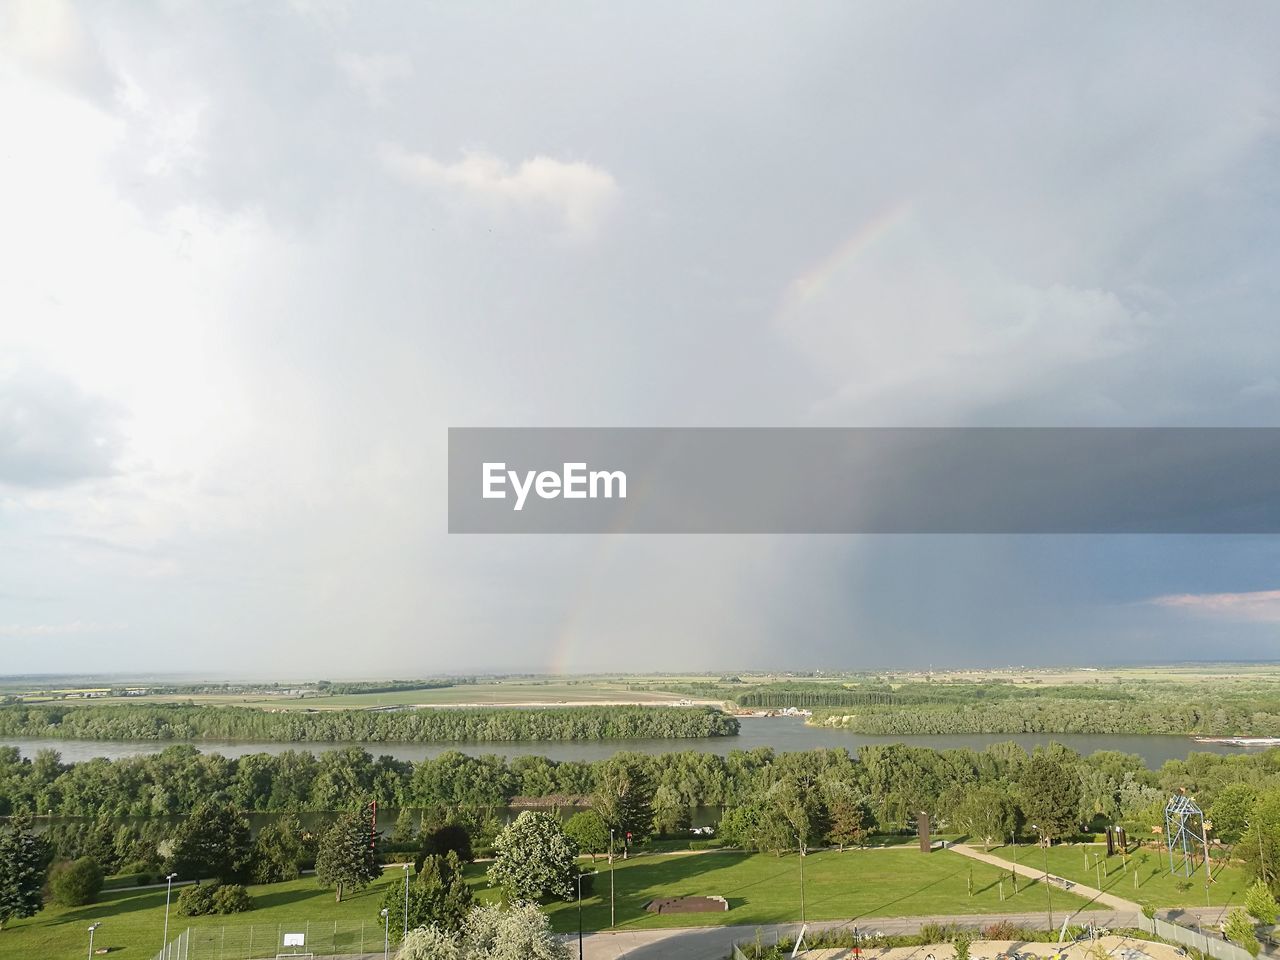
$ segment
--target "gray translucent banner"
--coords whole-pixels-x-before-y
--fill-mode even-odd
[[[897,429],[791,428],[454,428],[449,431],[449,531],[457,533],[1280,533],[1280,428],[953,428]]]

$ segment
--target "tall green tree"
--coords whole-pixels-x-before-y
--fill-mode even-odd
[[[251,874],[254,883],[265,884],[297,879],[300,875],[302,865],[309,857],[311,845],[298,817],[291,815],[281,817],[260,830],[254,843]]]
[[[251,865],[252,847],[248,821],[236,808],[227,803],[211,799],[200,802],[188,817],[179,824],[171,837],[166,865],[167,869],[178,874],[181,878],[198,880],[212,878],[224,884],[244,879]]]
[[[1250,812],[1247,828],[1234,848],[1234,852],[1243,860],[1248,874],[1254,879],[1262,879],[1274,894],[1280,895],[1280,790],[1266,792],[1256,803]]]
[[[464,874],[463,863],[454,852],[450,851],[444,856],[428,856],[408,888],[408,928],[432,925],[449,932],[458,930],[475,901]],[[399,883],[388,885],[381,904],[388,912],[388,922],[392,930],[405,930],[405,889]]]
[[[495,858],[488,870],[489,882],[502,889],[509,901],[538,900],[552,896],[567,901],[574,898],[577,872],[575,848],[566,836],[559,818],[545,812],[523,811],[496,839],[494,845]]]
[[[691,812],[689,807],[681,798],[678,792],[670,786],[664,784],[658,787],[653,796],[652,806],[653,814],[652,826],[655,831],[661,834],[670,835],[687,831],[691,822]]]
[[[1245,891],[1244,906],[1248,913],[1260,923],[1268,925],[1274,925],[1280,912],[1280,906],[1268,886],[1259,878]]]
[[[462,863],[471,863],[474,857],[470,833],[464,825],[456,823],[449,823],[430,829],[424,829],[421,834],[421,842],[419,851],[415,859],[415,871],[421,871],[427,858],[434,856],[441,857],[453,852]]]
[[[376,850],[376,838],[371,835],[371,820],[366,809],[341,813],[319,839],[316,857],[316,873],[320,884],[336,889],[336,902],[340,902],[346,889],[359,890],[381,877],[382,873]]]
[[[581,854],[589,854],[594,862],[597,855],[608,852],[610,838],[608,826],[600,815],[593,810],[585,810],[574,814],[564,824],[563,828],[566,835]]]
[[[1019,781],[1023,811],[1029,824],[1035,825],[1043,842],[1047,843],[1074,833],[1078,825],[1077,820],[1080,803],[1080,781],[1074,766],[1061,757],[1047,754],[1036,754],[1029,762]]]
[[[874,819],[869,805],[863,796],[851,788],[835,790],[829,790],[827,802],[829,821],[828,835],[831,842],[836,843],[842,852],[847,846],[862,845],[874,826]]]
[[[964,832],[983,841],[984,849],[988,849],[993,841],[1009,836],[1014,828],[1016,811],[1006,792],[994,786],[984,786],[969,790],[957,806],[952,816],[953,822]]]
[[[654,787],[641,758],[632,755],[618,754],[603,765],[598,771],[596,788],[591,805],[623,841],[629,832],[634,840],[640,840],[648,836],[652,828]]]
[[[1214,835],[1225,843],[1233,844],[1238,842],[1248,828],[1251,812],[1258,799],[1258,793],[1252,785],[1245,783],[1231,783],[1224,786],[1212,803],[1209,809]]]
[[[784,849],[794,847],[805,857],[811,844],[820,840],[827,830],[827,811],[820,801],[818,792],[797,777],[787,777],[774,784],[766,794],[766,809],[769,816],[787,839]]]
[[[0,824],[0,929],[11,920],[33,916],[42,907],[42,890],[45,883],[50,856],[48,845],[31,831],[30,821],[24,817]]]

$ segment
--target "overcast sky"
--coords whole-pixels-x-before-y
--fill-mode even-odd
[[[1280,631],[1280,542],[1266,537],[451,537],[446,533],[445,452],[447,426],[1280,425],[1280,7],[1271,3],[682,3],[536,4],[64,2],[0,2],[0,673],[139,669],[290,676],[408,674],[478,670],[690,669],[1087,662],[1276,656]]]

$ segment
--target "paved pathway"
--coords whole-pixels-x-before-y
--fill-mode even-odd
[[[731,926],[712,928],[654,929],[591,933],[584,936],[584,960],[721,960],[730,953],[733,943],[752,940],[759,929],[766,944],[794,935],[801,926],[797,923],[765,926]],[[868,932],[894,935],[918,933],[926,924],[955,924],[976,928],[1004,920],[1023,927],[1041,927],[1047,925],[1045,912],[1030,913],[963,915],[938,915],[914,917],[879,917],[809,923],[810,930],[857,929]],[[1087,918],[1106,927],[1135,926],[1141,911],[1091,910]],[[1055,920],[1060,927],[1061,921],[1055,914]],[[576,936],[570,944],[576,946]]]
[[[1060,888],[1068,890],[1073,894],[1121,912],[1140,914],[1141,908],[1138,903],[1105,892],[1081,883],[1063,881],[1055,885]],[[1021,876],[1039,880],[1044,878],[1045,872],[1030,865],[1020,863],[1016,864],[992,854],[983,852],[966,844],[949,844],[947,848],[963,856],[1006,870],[1014,870]],[[1051,879],[1059,879],[1050,874]]]

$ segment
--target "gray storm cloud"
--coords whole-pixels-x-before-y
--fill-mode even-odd
[[[565,8],[405,5],[368,12],[349,4],[308,2],[254,8],[76,3],[10,5],[0,45],[0,258],[0,537],[4,660],[16,670],[52,669],[72,656],[85,668],[217,668],[236,656],[265,671],[396,672],[1051,661],[1195,654],[1210,637],[1219,656],[1268,650],[1262,618],[1207,618],[1151,597],[1241,595],[1275,589],[1276,545],[1263,538],[735,537],[451,538],[446,531],[446,429],[451,426],[1275,426],[1278,70],[1273,50],[1280,14],[1273,4],[1018,7],[997,4],[828,6],[639,4],[586,19]],[[17,639],[59,623],[55,649]]]

